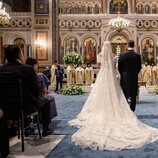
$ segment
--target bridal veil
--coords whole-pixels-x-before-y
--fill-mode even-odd
[[[75,145],[79,146],[83,149],[86,148],[90,148],[94,150],[119,150],[124,149],[137,148],[149,143],[154,142],[152,141],[158,140],[158,129],[153,128],[142,123],[138,119],[132,111],[131,111],[122,91],[117,79],[116,79],[114,67],[113,62],[112,49],[111,45],[109,41],[105,41],[102,47],[102,50],[98,57],[100,58],[101,63],[101,67],[94,85],[91,90],[90,94],[81,111],[75,119],[68,122],[71,126],[75,126],[79,128],[77,132],[72,135],[72,141]]]

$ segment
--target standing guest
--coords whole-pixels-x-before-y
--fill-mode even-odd
[[[138,90],[138,75],[141,69],[141,59],[140,55],[135,52],[134,51],[134,42],[133,40],[129,40],[128,44],[128,48],[127,52],[124,53],[120,55],[118,63],[118,69],[120,73],[121,77],[120,83],[123,90],[125,96],[128,101],[129,96],[131,98],[130,107],[132,111],[135,111],[136,102],[136,98]]]
[[[42,91],[42,95],[47,102],[47,105],[40,110],[41,116],[41,120],[43,124],[44,127],[42,128],[47,129],[42,132],[43,137],[44,136],[47,136],[48,134],[53,132],[54,130],[50,128],[49,127],[50,122],[51,124],[51,119],[52,119],[57,116],[57,112],[56,107],[55,99],[52,95],[48,94],[48,89],[49,79],[42,73],[38,73],[39,67],[37,60],[33,58],[29,57],[30,58],[27,58],[25,63],[28,65],[31,65],[34,69],[37,74],[38,81],[41,83],[40,87]]]
[[[86,85],[90,85],[93,84],[94,76],[94,70],[90,63],[87,63],[87,66],[85,70],[85,81]]]
[[[56,82],[56,87],[55,92],[58,93],[59,91],[59,83],[60,85],[60,92],[62,90],[62,86],[64,73],[64,69],[58,64],[57,65],[57,69],[55,70]]]
[[[50,81],[51,85],[55,86],[56,82],[55,69],[56,71],[57,65],[57,61],[55,60],[53,65],[51,67],[51,71],[50,69],[51,75],[51,80]]]

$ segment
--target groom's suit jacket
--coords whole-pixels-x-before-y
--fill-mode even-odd
[[[120,83],[124,93],[126,97],[137,96],[138,84],[138,73],[140,72],[141,66],[141,59],[140,55],[133,50],[129,50],[126,52],[121,54],[118,63],[118,69],[120,73],[121,77]]]

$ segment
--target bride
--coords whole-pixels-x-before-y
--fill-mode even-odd
[[[92,88],[88,98],[77,118],[68,122],[72,126],[76,126],[80,129],[72,135],[72,142],[77,146],[83,149],[86,148],[90,148],[94,150],[116,150],[136,148],[140,147],[144,145],[152,142],[158,140],[158,129],[156,129],[146,125],[139,121],[135,114],[131,111],[118,82],[116,78],[113,66],[112,49],[111,45],[109,41],[105,41],[102,48],[102,52],[98,55],[101,61],[101,67],[94,85]]]

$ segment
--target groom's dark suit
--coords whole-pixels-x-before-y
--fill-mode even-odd
[[[135,52],[131,49],[128,50],[128,51],[120,55],[119,61],[118,64],[118,69],[120,73],[121,77],[121,79],[120,83],[123,90],[124,94],[127,100],[129,96],[130,98],[131,96],[131,100],[130,107],[133,112],[135,109],[136,103],[136,99],[138,88],[138,73],[140,72],[141,66],[141,59],[140,55]]]

